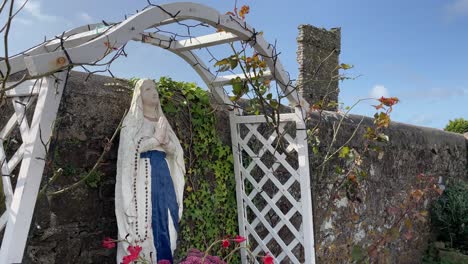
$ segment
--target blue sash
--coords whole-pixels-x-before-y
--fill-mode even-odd
[[[140,154],[140,158],[149,158],[151,169],[151,190],[152,212],[152,225],[154,244],[157,252],[157,261],[164,260],[168,260],[173,264],[173,259],[170,240],[168,214],[168,210],[170,213],[177,233],[179,229],[178,221],[179,222],[178,207],[175,190],[168,165],[165,159],[167,153],[156,150],[151,150]]]

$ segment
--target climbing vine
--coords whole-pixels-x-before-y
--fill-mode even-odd
[[[206,91],[192,83],[174,81],[170,78],[162,77],[157,83],[162,107],[164,112],[183,147],[187,171],[185,176],[186,180],[184,199],[184,211],[181,221],[179,237],[181,238],[176,255],[176,259],[182,257],[187,251],[193,247],[204,250],[214,241],[222,237],[233,236],[237,233],[237,216],[232,152],[229,146],[224,144],[216,128],[217,120],[216,112],[211,105],[209,95]],[[225,256],[228,252],[219,247],[210,251],[219,256]],[[131,79],[132,88],[138,79]]]

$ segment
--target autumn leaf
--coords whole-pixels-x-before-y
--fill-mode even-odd
[[[249,13],[250,11],[250,7],[247,5],[243,5],[240,10],[239,13],[239,17],[243,19],[243,20],[245,19],[245,15]]]
[[[396,97],[388,97],[390,98],[384,97],[383,96],[379,99],[376,99],[381,103],[378,105],[373,105],[376,109],[377,110],[384,108],[384,106],[388,107],[387,113],[388,112],[389,114],[392,110],[392,106],[398,103],[399,101],[400,100]]]
[[[384,127],[388,127],[390,123],[390,118],[388,114],[383,112],[379,112],[381,113],[376,113],[374,116],[374,122],[377,126],[379,128]]]
[[[378,101],[382,104],[388,107],[391,107],[399,102],[399,99],[396,97],[391,97],[387,98],[382,96]]]
[[[418,189],[411,192],[411,197],[412,197],[417,201],[418,201],[423,197],[424,193],[422,190]]]
[[[349,176],[347,177],[349,181],[357,183],[355,182],[357,182],[357,178],[356,175],[353,174],[349,174],[351,175],[347,175]]]

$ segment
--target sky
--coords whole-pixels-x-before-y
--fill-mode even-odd
[[[297,78],[298,68],[296,57],[298,26],[303,23],[326,28],[341,27],[342,37],[341,62],[354,65],[353,69],[346,73],[357,79],[340,82],[340,101],[349,106],[361,98],[388,96],[397,96],[401,101],[392,111],[392,120],[420,126],[442,128],[451,120],[461,117],[468,119],[468,45],[468,0],[389,0],[385,1],[365,0],[356,1],[330,0],[291,0],[287,1],[257,0],[238,0],[238,5],[248,4],[251,11],[245,20],[258,31],[263,31],[266,40],[277,45],[282,63],[293,78]],[[18,53],[42,42],[45,35],[48,39],[62,32],[86,24],[104,21],[115,22],[123,20],[125,15],[133,14],[147,5],[147,0],[118,1],[114,0],[82,0],[78,1],[60,0],[31,0],[15,21],[9,38],[10,54]],[[127,78],[132,77],[158,78],[162,76],[168,76],[176,80],[195,82],[202,87],[206,85],[189,65],[166,50],[132,43],[126,49],[128,58],[118,60],[112,66],[112,71],[115,76]],[[208,5],[224,13],[233,9],[234,0],[209,0],[196,2]],[[371,116],[375,112],[370,103],[363,103],[354,108],[353,113]],[[154,5],[176,1],[153,1]],[[3,57],[3,40],[0,48]]]

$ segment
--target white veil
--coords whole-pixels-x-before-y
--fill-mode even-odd
[[[130,108],[123,122],[123,126],[120,133],[120,141],[118,153],[116,182],[115,195],[115,210],[118,228],[118,240],[127,238],[130,243],[133,243],[136,236],[135,231],[132,227],[132,224],[137,218],[133,199],[134,195],[132,186],[134,174],[134,161],[137,143],[139,139],[139,133],[143,125],[144,120],[143,109],[143,104],[141,96],[141,88],[145,82],[151,82],[154,86],[154,81],[147,79],[143,79],[138,81],[135,87]],[[177,137],[169,125],[168,130],[169,138],[175,146],[175,152],[172,154],[167,154],[166,158],[170,171],[173,182],[179,208],[179,220],[182,216],[185,167],[183,156],[183,150]],[[117,260],[118,264],[127,253],[128,244],[124,242],[118,244]],[[165,117],[160,104],[156,113],[161,117]],[[171,244],[174,251],[177,237],[173,237],[171,233]],[[145,193],[137,193],[137,200],[145,199]],[[152,244],[152,250],[155,254],[151,229],[149,233]],[[143,181],[145,179],[136,179]],[[169,222],[170,227],[173,225]]]

